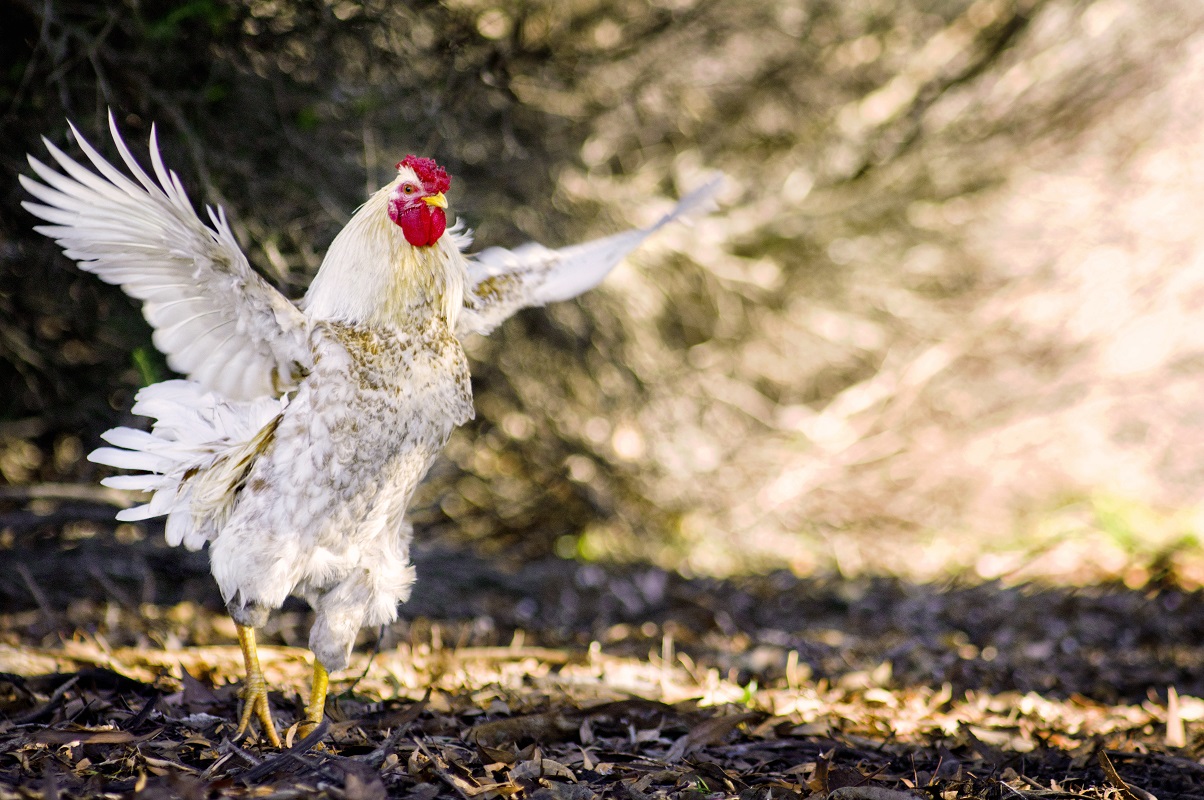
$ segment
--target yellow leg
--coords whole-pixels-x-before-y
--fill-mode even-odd
[[[259,663],[254,629],[246,626],[236,625],[240,646],[243,653],[247,676],[242,693],[243,707],[236,735],[241,736],[245,733],[253,716],[257,717],[264,734],[273,746],[281,748],[281,742],[271,717],[268,701],[267,685]]]
[[[299,725],[298,732],[303,736],[308,735],[321,723],[324,717],[324,712],[329,680],[325,667],[315,657],[313,672],[310,700],[306,708],[305,720]]]

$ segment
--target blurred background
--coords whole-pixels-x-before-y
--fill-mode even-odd
[[[1204,6],[1194,0],[927,0],[574,0],[391,2],[1,0],[0,10],[0,495],[5,549],[33,535],[84,536],[113,515],[86,455],[106,427],[125,422],[137,388],[170,375],[133,303],[69,263],[19,206],[25,153],[43,156],[42,135],[71,151],[65,118],[100,144],[109,107],[140,155],[151,126],[194,201],[224,205],[253,264],[291,296],[299,297],[335,233],[406,152],[435,156],[453,174],[452,211],[476,231],[478,247],[535,240],[555,247],[650,222],[716,167],[731,176],[720,215],[664,232],[586,298],[520,314],[489,338],[470,341],[478,417],[458,433],[424,487],[414,512],[420,538],[470,544],[492,555],[648,562],[691,576],[770,570],[893,574],[920,581],[951,572],[983,579],[1120,577],[1135,586],[1169,572],[1190,586],[1204,582],[1198,535],[1204,524],[1204,324]]]

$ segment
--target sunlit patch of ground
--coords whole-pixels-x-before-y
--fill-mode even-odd
[[[1204,586],[1203,511],[1197,507],[1164,510],[1127,498],[1101,493],[1052,503],[1019,516],[1012,527],[991,537],[975,529],[873,532],[859,528],[789,536],[768,536],[744,543],[727,537],[713,542],[677,537],[659,541],[626,536],[602,527],[587,530],[564,549],[564,555],[600,562],[649,562],[687,574],[723,577],[785,569],[802,576],[835,573],[848,577],[890,576],[921,583],[954,579],[973,582],[996,581],[1017,585],[1030,582],[1054,586],[1082,586],[1117,581],[1136,589],[1155,581],[1165,581],[1189,590]]]
[[[297,745],[293,730],[286,731],[287,758],[252,743],[230,743],[242,655],[235,646],[192,647],[169,652],[140,648],[106,649],[94,641],[71,641],[56,649],[0,647],[5,722],[0,724],[0,797],[21,796],[15,787],[36,780],[75,796],[90,787],[122,792],[149,786],[242,795],[245,783],[278,793],[299,791],[332,796],[435,796],[454,791],[464,797],[692,796],[797,797],[849,787],[865,791],[841,797],[904,798],[910,789],[947,798],[1011,795],[1034,798],[1055,790],[1068,797],[1108,797],[1132,784],[1189,797],[1203,769],[1166,742],[1204,716],[1204,701],[1178,697],[1170,710],[1157,704],[1107,706],[1079,696],[1057,701],[1037,694],[954,694],[950,687],[887,688],[889,673],[853,676],[839,684],[799,682],[796,675],[764,685],[735,683],[686,659],[612,657],[596,647],[585,652],[531,647],[404,648],[357,659],[334,683],[328,736],[321,748]],[[261,655],[268,681],[283,691],[273,695],[277,718],[287,724],[296,717],[310,656],[300,648],[264,647]],[[356,795],[358,784],[373,786],[375,795]]]
[[[1204,716],[1204,701],[1179,697],[1171,712],[1156,704],[1108,706],[1083,698],[1056,700],[1033,694],[953,693],[950,687],[886,688],[890,675],[857,675],[837,684],[797,682],[797,678],[743,686],[684,660],[616,658],[593,647],[586,653],[529,647],[405,648],[358,659],[334,682],[327,745],[286,759],[255,745],[229,743],[237,700],[229,685],[241,672],[241,654],[235,646],[190,647],[168,652],[144,648],[106,649],[93,639],[51,649],[0,647],[5,723],[0,724],[0,780],[54,780],[69,793],[90,785],[124,792],[140,786],[207,788],[224,794],[251,773],[257,786],[351,793],[356,780],[399,794],[479,796],[597,796],[609,791],[678,797],[686,788],[718,796],[805,796],[845,787],[874,788],[884,794],[848,794],[869,798],[903,798],[911,787],[949,799],[1001,792],[1034,797],[1056,789],[1068,796],[1106,796],[1130,782],[1171,788],[1166,773],[1178,771],[1183,790],[1200,767],[1166,742]],[[261,655],[269,682],[284,691],[272,697],[284,725],[297,714],[310,656],[300,648],[264,647]],[[1117,769],[1110,781],[1099,769],[1100,753],[1109,753]]]

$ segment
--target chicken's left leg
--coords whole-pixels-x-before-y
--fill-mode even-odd
[[[314,664],[310,700],[306,708],[306,716],[299,726],[298,731],[302,736],[308,735],[323,721],[326,697],[328,690],[328,672],[319,660],[315,657]]]
[[[257,717],[265,735],[274,747],[281,748],[281,742],[271,717],[268,701],[267,685],[259,663],[254,628],[236,623],[236,628],[245,663],[247,675],[242,694],[244,704],[236,735],[241,736],[245,733],[253,715]]]

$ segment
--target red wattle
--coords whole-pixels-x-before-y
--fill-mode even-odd
[[[412,246],[421,247],[434,245],[446,230],[446,216],[443,209],[430,206],[421,201],[407,208],[397,209],[390,207],[390,215],[401,228],[406,239]]]

